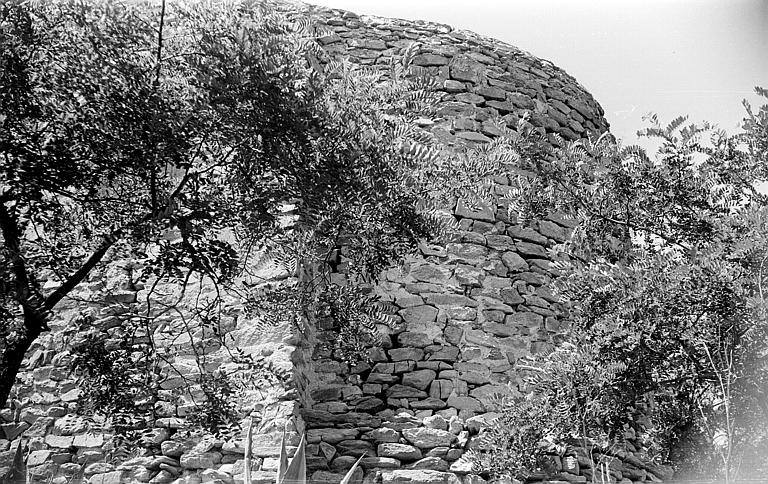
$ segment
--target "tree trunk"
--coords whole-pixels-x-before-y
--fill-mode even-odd
[[[3,344],[3,349],[0,353],[0,408],[5,408],[11,391],[25,355],[27,351],[35,340],[41,334],[44,327],[44,323],[39,316],[27,312],[24,317],[24,323],[18,338],[10,339]]]

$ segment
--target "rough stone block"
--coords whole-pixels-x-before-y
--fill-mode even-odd
[[[395,304],[401,308],[407,308],[416,306],[423,305],[423,300],[420,296],[411,294],[400,294],[395,297]]]
[[[461,484],[461,480],[456,475],[451,473],[432,470],[416,469],[403,470],[402,469],[382,473],[382,484]]]
[[[335,444],[342,441],[356,438],[358,432],[354,429],[321,428],[320,428],[315,429],[309,429],[307,432],[307,438],[308,442],[313,442],[318,443],[322,441],[326,442],[330,444]]]
[[[543,326],[544,318],[540,315],[533,312],[518,312],[508,315],[505,320],[505,323],[512,326],[519,325],[529,328],[538,328]]]
[[[450,362],[456,361],[458,359],[459,349],[454,346],[443,346],[438,350],[429,355],[428,360],[436,360]]]
[[[398,341],[400,345],[406,347],[410,347],[423,348],[433,343],[433,339],[425,333],[415,332],[403,332],[398,335]]]
[[[424,418],[423,423],[425,427],[434,429],[443,430],[447,430],[448,426],[448,423],[445,418],[440,415],[435,415]]]
[[[483,97],[492,100],[505,101],[507,92],[505,90],[498,87],[488,86],[482,86],[475,89],[475,92]]]
[[[400,399],[401,398],[411,398],[422,399],[428,396],[426,392],[417,389],[409,386],[399,385],[401,384],[396,384],[386,390],[386,394],[388,398]]]
[[[221,461],[222,455],[218,452],[203,452],[201,453],[191,452],[181,456],[180,463],[183,468],[190,469],[205,469],[212,468]]]
[[[466,90],[464,83],[459,81],[449,79],[444,81],[443,86],[443,90],[449,93],[455,93],[462,92]]]
[[[387,351],[392,361],[398,362],[399,361],[417,361],[423,359],[424,355],[424,351],[422,349],[414,348],[394,348]]]
[[[416,410],[439,410],[444,409],[447,405],[443,400],[436,398],[430,397],[423,400],[413,401],[410,402],[410,407]]]
[[[485,67],[480,63],[465,57],[461,56],[454,58],[450,66],[450,77],[455,80],[475,83],[476,85],[484,76]]]
[[[516,249],[515,244],[511,236],[503,235],[498,235],[490,234],[486,236],[487,244],[490,248],[501,251],[510,251]]]
[[[372,430],[363,435],[361,438],[365,440],[369,440],[373,441],[377,443],[387,443],[398,442],[400,438],[400,433],[394,429],[386,427],[376,429]]]
[[[413,59],[413,64],[418,66],[422,66],[426,67],[431,66],[437,66],[448,65],[449,59],[446,57],[440,55],[429,53],[423,53],[416,55]]]
[[[442,293],[440,294],[426,294],[426,300],[428,304],[439,307],[458,307],[462,306],[467,307],[477,307],[478,303],[474,300],[461,294],[446,294]]]
[[[92,475],[88,480],[88,484],[122,484],[123,480],[124,471],[119,470],[106,473]]]
[[[424,391],[436,377],[436,372],[429,369],[424,369],[422,370],[418,370],[408,373],[404,373],[402,381],[403,385],[410,386]]]
[[[410,272],[410,275],[417,280],[429,283],[434,283],[447,280],[450,276],[450,269],[443,266],[439,266],[434,264],[424,264],[413,268]]]
[[[495,218],[494,209],[488,205],[478,204],[475,206],[470,206],[465,202],[459,199],[455,211],[455,215],[461,217],[469,219],[490,222],[495,222]]]
[[[345,440],[336,444],[335,447],[340,454],[358,457],[364,455],[371,456],[375,456],[375,452],[374,445],[368,441],[360,440]]]
[[[459,362],[454,365],[454,367],[458,372],[459,379],[471,384],[481,385],[489,382],[491,372],[489,368],[483,364],[467,362]]]
[[[396,443],[382,443],[378,445],[377,451],[378,457],[387,457],[397,459],[403,461],[415,461],[422,458],[422,451],[411,445]]]
[[[421,324],[434,322],[437,316],[438,312],[436,308],[428,305],[422,305],[420,306],[415,306],[400,310],[398,313],[407,324]]]
[[[73,444],[74,436],[47,435],[44,442],[53,448],[69,448]]]

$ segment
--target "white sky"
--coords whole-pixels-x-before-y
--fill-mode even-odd
[[[650,111],[657,112],[664,123],[679,115],[688,113],[691,121],[710,121],[733,133],[743,116],[742,99],[747,98],[756,106],[760,101],[752,89],[757,85],[768,88],[768,0],[479,0],[469,1],[447,0],[307,0],[311,3],[379,16],[426,20],[448,24],[502,40],[542,58],[550,60],[573,76],[592,93],[605,110],[612,132],[627,144],[636,143],[635,131],[645,126],[640,118]]]

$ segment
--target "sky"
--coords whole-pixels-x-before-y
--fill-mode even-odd
[[[636,131],[648,125],[641,119],[649,112],[657,113],[662,122],[670,121],[679,115],[689,115],[692,122],[709,121],[731,133],[736,132],[745,112],[741,102],[745,97],[755,106],[762,104],[753,89],[756,85],[768,88],[768,0],[391,0],[308,0],[309,3],[350,10],[357,13],[399,18],[428,20],[470,30],[504,41],[541,58],[548,59],[576,78],[603,106],[612,132],[626,144],[637,143]]]

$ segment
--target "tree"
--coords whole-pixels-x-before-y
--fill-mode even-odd
[[[431,234],[438,218],[429,204],[415,204],[423,189],[410,174],[434,155],[424,134],[410,122],[431,106],[430,82],[419,76],[405,80],[414,49],[392,67],[388,87],[360,96],[365,88],[384,79],[379,72],[353,70],[348,64],[334,62],[320,68],[315,33],[309,22],[292,23],[266,7],[249,3],[208,6],[161,3],[114,4],[110,2],[46,4],[8,2],[0,8],[0,154],[0,225],[3,243],[0,260],[0,404],[5,405],[27,348],[46,330],[51,310],[112,257],[127,256],[141,261],[139,282],[165,280],[185,283],[193,274],[232,291],[252,264],[254,251],[277,253],[294,276],[316,261],[327,261],[343,240],[354,260],[353,277],[364,279],[416,246],[417,240]],[[285,225],[282,209],[287,203],[294,206],[298,222]],[[121,355],[132,359],[136,349],[127,347]],[[54,289],[41,288],[43,279]]]
[[[554,408],[576,409],[588,401],[602,409],[588,418],[593,428],[574,429],[572,437],[605,437],[619,441],[628,426],[637,431],[651,456],[661,461],[675,457],[675,446],[693,435],[707,436],[698,450],[700,458],[710,452],[719,457],[722,475],[728,482],[738,475],[740,456],[765,439],[768,404],[765,386],[768,369],[766,302],[764,297],[767,199],[757,187],[766,180],[768,105],[754,113],[748,104],[743,132],[732,137],[707,127],[686,126],[682,116],[663,128],[653,116],[651,127],[641,133],[663,141],[654,160],[638,147],[623,147],[607,133],[598,139],[570,143],[559,149],[536,143],[532,156],[522,156],[516,168],[533,176],[518,176],[518,185],[509,194],[513,207],[527,220],[558,212],[579,221],[569,241],[561,248],[562,260],[555,265],[562,274],[555,288],[569,308],[573,336],[568,343],[586,354],[587,369],[620,368],[599,394],[590,396],[584,392],[534,393]],[[557,365],[556,353],[543,357],[532,366],[548,383],[557,384],[559,374],[566,370]],[[503,440],[510,431],[501,419],[495,435]],[[644,416],[620,410],[645,408]],[[708,131],[713,133],[708,142],[701,138]]]

